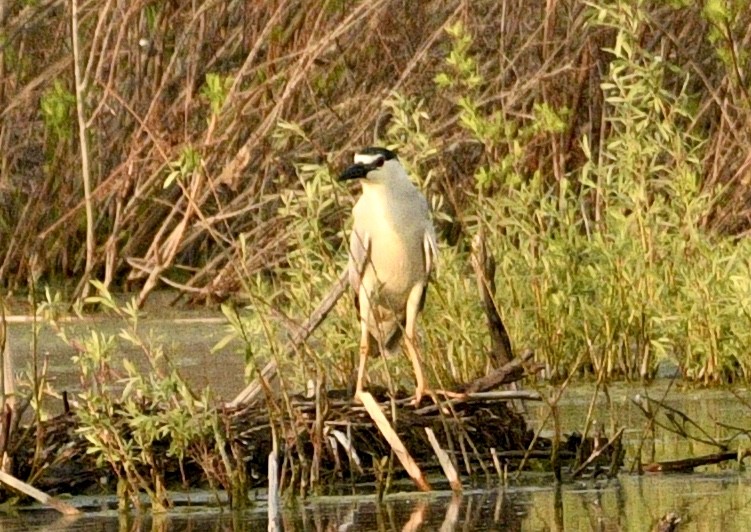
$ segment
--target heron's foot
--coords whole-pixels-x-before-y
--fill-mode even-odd
[[[416,408],[419,407],[422,400],[425,395],[430,396],[437,405],[436,399],[433,394],[432,391],[423,386],[415,388],[415,396],[413,400],[408,403]]]
[[[452,399],[465,400],[470,396],[464,392],[457,392],[445,390],[435,390],[435,393],[444,397],[448,399]]]

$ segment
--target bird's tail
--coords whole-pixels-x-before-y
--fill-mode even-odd
[[[392,327],[386,328],[385,340],[383,343],[383,351],[386,356],[389,357],[399,352],[400,342],[402,338],[405,324],[404,319],[399,322],[394,322]],[[370,355],[372,356],[381,354],[378,348],[378,340],[371,333],[371,343],[370,341],[371,350]]]

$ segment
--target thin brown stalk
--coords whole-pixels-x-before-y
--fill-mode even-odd
[[[74,70],[76,109],[79,131],[81,175],[84,189],[84,195],[86,218],[86,256],[85,269],[79,287],[79,293],[82,298],[86,297],[89,291],[89,280],[94,268],[95,239],[94,230],[94,215],[91,192],[90,156],[84,106],[84,100],[87,90],[87,86],[82,71],[82,53],[79,35],[79,23],[78,0],[71,0],[71,34]]]

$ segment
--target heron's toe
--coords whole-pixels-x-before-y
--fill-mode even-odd
[[[420,402],[421,404],[423,398],[426,394],[435,400],[430,390],[424,387],[420,388],[416,388],[415,392],[415,396],[413,400],[408,403],[416,408],[420,407]]]

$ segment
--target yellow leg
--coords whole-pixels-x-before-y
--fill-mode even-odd
[[[359,297],[360,305],[361,329],[361,336],[359,350],[359,362],[354,400],[360,403],[360,394],[364,391],[363,386],[365,378],[365,372],[367,359],[370,351],[370,336],[367,325],[369,318],[370,310],[368,302],[368,296],[362,286]]]
[[[405,341],[409,357],[412,363],[416,381],[415,396],[415,405],[419,405],[423,396],[426,392],[425,381],[419,354],[416,343],[416,325],[417,315],[425,286],[422,283],[415,286],[410,293],[407,304],[406,312],[405,335]]]
[[[360,395],[364,390],[363,386],[365,377],[365,371],[368,354],[370,349],[368,336],[366,331],[365,340],[361,339],[361,344],[359,348],[359,362],[355,393],[355,400],[359,402]]]

